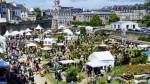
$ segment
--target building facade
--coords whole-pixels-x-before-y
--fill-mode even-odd
[[[94,14],[98,15],[103,22],[103,24],[107,24],[109,21],[109,17],[114,13],[110,11],[104,11],[100,10],[102,11],[96,11],[84,12],[77,14],[76,13],[76,17],[75,20],[78,21],[90,21],[90,20]]]
[[[111,29],[117,30],[115,29],[122,29],[120,30],[124,29],[129,30],[129,29],[136,30],[134,29],[139,29],[138,23],[133,22],[129,21],[120,21],[112,23],[111,23],[110,27],[111,25]]]
[[[81,13],[82,11],[82,9],[80,8],[66,7],[64,7],[60,6],[60,1],[58,0],[54,0],[54,5],[52,10],[44,10],[44,15],[47,16],[52,16],[52,28],[58,28],[58,26],[63,25],[63,26],[67,26],[70,25],[73,20],[74,20],[75,14]]]
[[[4,1],[2,3],[1,1],[0,8],[0,13],[2,18],[6,18],[7,22],[12,23],[18,22],[21,21],[26,21],[30,20],[29,13],[31,12],[29,11],[28,10],[25,6],[21,4],[17,4],[13,2],[9,3],[8,3]],[[31,16],[33,17],[34,16],[35,18],[35,15]]]
[[[129,20],[133,21],[131,20],[137,20],[141,19],[147,14],[146,11],[144,4],[137,4],[133,5],[117,5],[110,7],[111,6],[107,7],[104,7],[104,9],[109,9],[114,11],[120,18],[120,20],[124,21],[125,19],[125,21]]]

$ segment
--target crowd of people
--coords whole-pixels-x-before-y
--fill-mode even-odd
[[[44,68],[39,66],[41,59],[40,61],[40,57],[37,61],[37,59],[35,59],[35,54],[33,53],[34,49],[32,47],[30,48],[25,47],[26,45],[27,40],[25,40],[25,37],[19,36],[17,37],[11,37],[7,38],[6,42],[7,42],[6,56],[4,57],[6,58],[5,61],[9,62],[10,66],[10,68],[4,68],[0,69],[2,72],[0,76],[1,77],[3,77],[3,79],[1,78],[4,82],[4,80],[8,82],[8,84],[33,84],[34,82],[34,74],[40,74],[42,78],[44,75]]]

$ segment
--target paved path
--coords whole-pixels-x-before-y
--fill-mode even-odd
[[[45,82],[46,80],[48,84],[52,84],[50,81],[46,76],[42,77],[41,78],[40,74],[34,74],[34,79],[36,84],[45,84]],[[26,61],[26,55],[23,55],[20,60],[21,61]],[[41,66],[46,62],[41,61],[40,67]]]

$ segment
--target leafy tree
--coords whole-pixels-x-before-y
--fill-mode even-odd
[[[80,31],[81,35],[84,35],[84,37],[87,33],[85,28],[81,28]]]
[[[37,21],[38,20],[42,20],[42,18],[41,9],[39,8],[34,8],[34,13],[36,16]]]
[[[102,21],[99,16],[95,14],[96,15],[93,15],[90,21],[90,25],[93,26],[101,26],[102,25]]]
[[[116,14],[112,14],[109,19],[109,23],[119,21],[120,19]]]

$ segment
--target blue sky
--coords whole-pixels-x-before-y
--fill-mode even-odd
[[[60,0],[61,4],[60,2],[61,6],[66,6],[77,7],[91,9],[98,9],[105,6],[118,5],[127,5],[139,3],[144,3],[145,0]],[[6,0],[4,1],[11,2],[15,2],[19,3],[24,4],[29,8],[36,7],[40,7],[42,9],[48,9],[52,8],[53,4],[53,1],[55,0]]]

